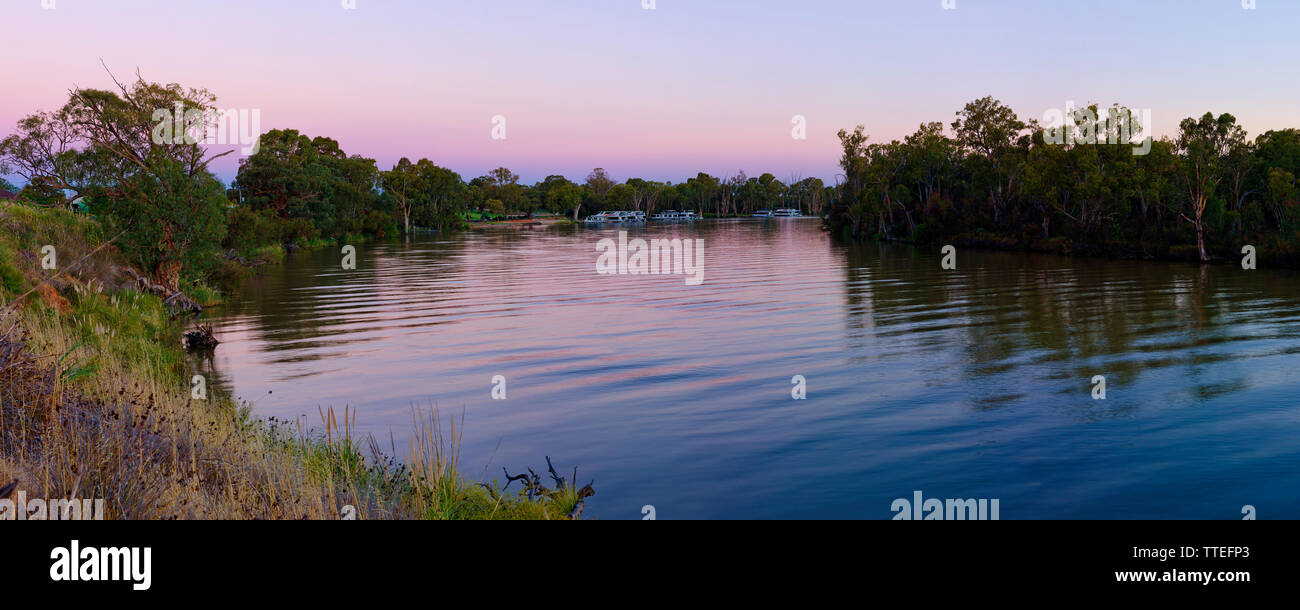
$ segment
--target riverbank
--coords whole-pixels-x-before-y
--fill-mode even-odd
[[[25,492],[27,497],[104,498],[106,519],[554,519],[568,517],[588,493],[557,477],[554,491],[543,488],[540,477],[530,477],[527,491],[495,481],[482,483],[462,477],[458,470],[459,424],[441,421],[437,412],[412,412],[416,430],[402,463],[354,437],[355,412],[320,409],[321,424],[256,420],[248,407],[205,386],[200,392],[182,351],[180,337],[189,322],[171,317],[161,298],[136,291],[123,273],[128,268],[95,221],[67,212],[0,203],[0,297],[10,305],[0,312],[0,489]],[[60,274],[42,268],[42,247],[54,245]]]
[[[469,229],[498,228],[526,228],[543,227],[566,226],[577,224],[572,219],[548,217],[549,218],[503,220],[491,221],[473,222],[468,224]]]

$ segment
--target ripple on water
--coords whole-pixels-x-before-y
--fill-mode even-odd
[[[1272,515],[1299,516],[1300,365],[1300,284],[1292,273],[963,250],[957,272],[941,271],[937,249],[893,245],[832,243],[813,221],[746,221],[632,228],[637,236],[699,238],[705,241],[705,284],[691,287],[677,277],[598,276],[594,243],[614,230],[577,228],[476,232],[364,246],[355,271],[340,271],[333,251],[300,252],[246,287],[240,299],[213,317],[224,342],[213,360],[197,362],[224,390],[254,401],[257,413],[289,418],[316,413],[316,405],[356,406],[360,431],[404,443],[412,405],[432,405],[466,415],[462,461],[469,474],[534,466],[546,455],[578,466],[600,491],[590,508],[602,519],[640,518],[640,506],[654,503],[661,518],[890,517],[889,502],[921,488],[930,497],[1000,498],[1003,518],[1238,517],[1241,504],[1269,505]],[[508,401],[490,400],[491,378],[499,374],[508,378]],[[796,402],[790,395],[793,375],[804,375],[809,399]],[[1091,400],[1091,378],[1106,375],[1108,399]]]

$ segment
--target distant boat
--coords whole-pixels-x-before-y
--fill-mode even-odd
[[[693,211],[684,211],[668,210],[656,213],[651,219],[657,222],[690,222],[698,219]]]
[[[770,210],[758,210],[752,214],[751,217],[762,218],[770,218],[775,214]]]
[[[798,218],[803,216],[798,210],[792,209],[777,209],[772,215],[772,217],[789,218]]]
[[[583,221],[587,224],[603,224],[610,221],[610,215],[606,212],[600,212],[600,213],[589,216]]]
[[[607,221],[612,223],[633,224],[643,223],[647,220],[644,212],[623,211],[607,212]]]

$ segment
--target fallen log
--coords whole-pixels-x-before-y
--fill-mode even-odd
[[[568,490],[570,485],[576,486],[577,468],[575,467],[572,474],[572,483],[564,477],[559,476],[548,455],[546,457],[549,473],[556,486],[554,490],[548,489],[542,485],[540,476],[529,467],[526,473],[511,475],[504,466],[503,471],[507,479],[506,485],[502,488],[502,492],[508,489],[511,483],[520,480],[524,488],[523,492],[529,501],[550,499],[555,500]],[[585,499],[595,495],[593,481],[576,492],[576,502],[568,515],[568,519],[577,520],[581,515],[585,506]],[[485,484],[480,485],[491,492],[491,488]],[[493,493],[494,500],[497,494]]]

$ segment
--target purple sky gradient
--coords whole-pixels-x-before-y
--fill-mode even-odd
[[[70,87],[109,87],[100,58],[121,78],[139,69],[146,79],[210,89],[222,108],[259,109],[262,129],[289,128],[337,139],[347,152],[375,158],[385,170],[401,157],[428,158],[471,178],[503,164],[531,183],[557,172],[577,181],[598,165],[619,179],[638,177],[679,182],[699,171],[835,178],[839,156],[835,131],[864,123],[874,140],[902,138],[924,121],[949,122],[966,101],[993,94],[1029,120],[1073,100],[1151,109],[1157,135],[1170,135],[1181,118],[1210,112],[1233,112],[1251,133],[1300,125],[1299,1],[1257,0],[1256,10],[1243,10],[1241,0],[956,0],[956,10],[944,10],[940,0],[657,0],[655,10],[643,10],[641,0],[356,0],[357,9],[346,11],[338,0],[57,0],[53,10],[43,10],[41,0],[0,0],[4,55],[0,63],[0,135],[7,135],[22,115],[61,106]],[[237,171],[237,154],[213,168],[227,182]],[[490,138],[494,115],[507,119],[507,140]],[[790,137],[795,114],[808,120],[807,140]]]

